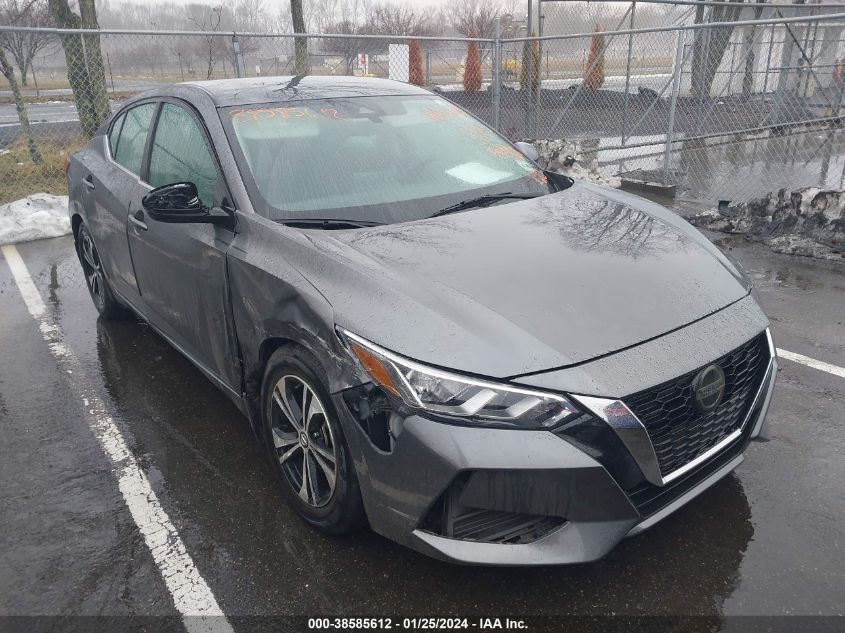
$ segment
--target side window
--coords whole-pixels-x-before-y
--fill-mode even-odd
[[[123,113],[113,122],[111,130],[109,134],[109,147],[112,158],[114,157],[116,152],[118,139],[125,117],[125,113]]]
[[[201,200],[207,206],[213,206],[218,176],[216,164],[209,150],[202,132],[194,118],[184,108],[171,104],[164,104],[158,120],[150,157],[149,176],[149,184],[155,187],[181,182],[193,182],[196,186]]]
[[[135,174],[140,175],[142,159],[148,130],[156,107],[155,103],[146,103],[128,110],[125,116],[116,147],[115,161]]]

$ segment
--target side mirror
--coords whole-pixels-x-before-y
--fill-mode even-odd
[[[142,200],[142,206],[153,220],[166,223],[200,223],[223,224],[230,222],[232,218],[220,209],[208,209],[199,198],[196,184],[189,182],[180,182],[159,187],[149,192]]]
[[[518,150],[522,153],[529,159],[534,162],[537,162],[540,158],[537,150],[533,144],[526,142],[516,142],[514,144]]]
[[[556,191],[561,191],[568,188],[574,184],[574,179],[568,176],[551,171],[543,170],[548,180],[554,187]]]

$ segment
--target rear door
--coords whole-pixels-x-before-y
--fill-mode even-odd
[[[226,272],[226,252],[234,234],[230,229],[209,224],[176,224],[156,222],[143,211],[142,200],[144,192],[130,200],[129,244],[136,277],[149,320],[196,361],[232,388],[238,389],[240,383]],[[230,198],[216,158],[203,125],[188,104],[177,100],[165,100],[161,105],[149,147],[145,181],[153,188],[178,182],[193,182],[197,187],[200,198],[207,207],[229,207]]]
[[[131,301],[139,296],[127,242],[127,221],[129,202],[138,191],[145,189],[140,180],[141,166],[148,134],[156,108],[156,102],[145,102],[128,108],[113,120],[108,132],[103,150],[103,160],[87,161],[88,173],[83,174],[83,200],[89,227],[98,249],[107,277],[116,291]]]

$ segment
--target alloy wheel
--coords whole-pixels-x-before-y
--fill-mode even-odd
[[[86,281],[90,292],[95,302],[100,307],[104,306],[106,300],[104,282],[101,261],[91,236],[84,227],[81,231],[80,249]]]
[[[284,474],[293,489],[302,501],[315,508],[325,506],[331,499],[336,487],[338,456],[337,446],[325,408],[314,390],[300,377],[286,374],[274,386],[273,393],[271,426],[276,456]]]

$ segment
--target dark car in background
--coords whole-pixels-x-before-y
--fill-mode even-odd
[[[366,524],[391,539],[445,560],[488,564],[543,564],[588,561],[602,556],[623,538],[650,527],[737,467],[748,442],[762,432],[777,363],[767,321],[741,272],[687,222],[657,204],[621,192],[544,172],[516,146],[445,99],[410,85],[368,78],[295,77],[198,82],[158,88],[123,103],[90,144],[69,160],[70,211],[77,248],[93,301],[104,319],[137,313],[223,390],[247,417],[267,452],[282,492],[308,523],[333,534]]]

